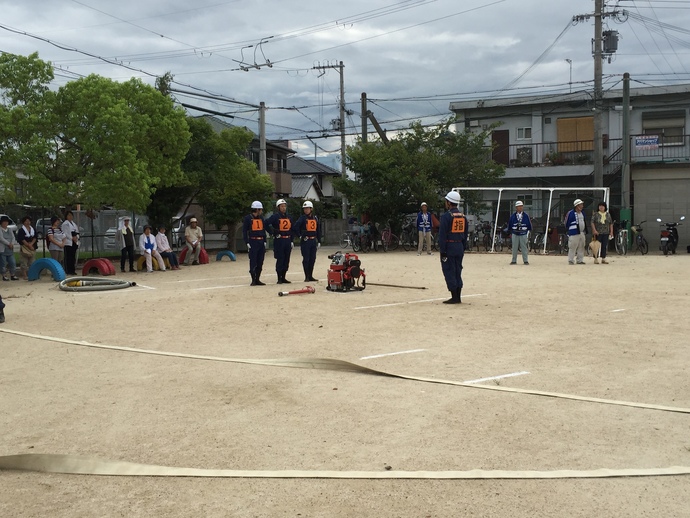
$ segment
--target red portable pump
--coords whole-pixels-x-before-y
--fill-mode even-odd
[[[327,274],[327,289],[331,291],[338,291],[363,290],[366,286],[366,279],[365,270],[361,267],[361,263],[356,254],[343,253],[339,251],[334,254],[327,257],[332,260],[332,262]]]

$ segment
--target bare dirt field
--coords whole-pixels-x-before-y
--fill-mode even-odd
[[[568,266],[565,256],[530,256],[530,265],[510,266],[508,254],[466,254],[462,305],[441,304],[448,297],[437,254],[430,257],[403,252],[360,254],[369,282],[428,287],[424,290],[371,286],[359,293],[327,293],[324,280],[332,249],[320,249],[315,274],[320,280],[315,294],[279,297],[272,254],[268,252],[263,287],[250,287],[247,256],[175,271],[123,275],[143,285],[111,292],[73,293],[59,291],[51,280],[0,283],[0,292],[7,304],[5,330],[126,347],[242,359],[336,358],[392,373],[685,408],[690,408],[689,374],[690,254],[612,257],[609,265]],[[690,414],[686,414],[343,372],[215,362],[91,348],[0,332],[0,455],[59,453],[166,466],[253,470],[405,471],[646,469],[690,465]],[[0,471],[0,517],[168,516],[305,517],[690,517],[690,476],[541,480],[375,480],[123,477]],[[293,252],[290,288],[302,288],[301,257]]]

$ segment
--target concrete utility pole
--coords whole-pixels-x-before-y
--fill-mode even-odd
[[[630,74],[626,72],[623,79],[622,120],[623,129],[622,133],[622,174],[621,199],[622,208],[627,209],[631,209],[630,197],[631,187],[630,164],[630,150],[631,152],[630,132]]]
[[[603,0],[595,0],[595,7],[594,20],[595,30],[593,55],[594,53],[594,93],[593,97],[594,105],[594,137],[593,152],[594,170],[593,187],[603,187],[603,133],[602,129],[603,125],[603,100],[602,77],[603,73],[602,52],[602,20]]]
[[[259,139],[260,143],[259,158],[259,166],[261,174],[267,174],[266,142],[265,123],[265,113],[266,109],[265,102],[260,102],[259,119]]]
[[[344,65],[341,60],[338,64],[319,65],[313,67],[313,69],[323,71],[329,68],[337,70],[340,76],[340,91],[339,114],[339,122],[341,137],[341,174],[343,178],[347,178],[345,159],[346,150],[345,133],[345,111],[344,88]],[[343,219],[347,220],[347,199],[343,194],[342,199],[342,213]]]
[[[362,92],[361,97],[361,123],[362,127],[361,134],[361,139],[363,143],[367,142],[368,125],[367,124],[367,96],[366,92]]]

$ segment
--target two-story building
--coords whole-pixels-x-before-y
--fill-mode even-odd
[[[586,190],[593,185],[594,109],[591,92],[575,92],[568,94],[547,94],[538,96],[482,99],[450,103],[450,109],[459,118],[458,130],[480,131],[491,129],[492,158],[507,167],[502,186],[525,187],[525,192],[512,193],[500,203],[499,222],[512,211],[512,202],[519,197],[533,214],[545,220],[545,213],[550,210],[551,220],[562,218],[576,196],[588,201],[590,211],[601,195]],[[646,227],[649,231],[656,230],[656,217],[665,221],[678,220],[682,215],[690,216],[690,141],[688,127],[688,110],[690,106],[690,85],[631,88],[630,95],[630,157],[633,222],[648,221]],[[616,218],[621,204],[621,177],[623,131],[622,102],[623,93],[622,89],[605,91],[601,106],[603,117],[604,187],[611,187],[611,209]],[[549,207],[549,192],[529,191],[534,187],[546,188],[575,187],[574,191],[554,191],[554,199]],[[690,242],[690,227],[680,227],[681,246]],[[495,215],[497,196],[487,193],[487,201],[492,202]]]
[[[341,176],[340,172],[314,159],[306,159],[296,156],[290,156],[287,161],[288,170],[292,176],[293,194],[294,197],[308,198],[319,201],[323,198],[333,198],[338,194],[333,184],[333,179]]]

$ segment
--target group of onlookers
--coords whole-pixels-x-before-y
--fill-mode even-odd
[[[0,218],[0,272],[4,281],[19,280],[14,252],[15,245],[19,245],[20,249],[19,253],[20,261],[19,273],[23,279],[27,280],[29,267],[33,264],[38,246],[38,235],[32,224],[32,219],[28,216],[22,217],[22,225],[17,231],[16,238],[9,226],[9,218],[4,216]],[[51,217],[51,227],[46,230],[46,241],[52,258],[59,261],[64,267],[67,274],[76,274],[76,260],[79,243],[79,233],[77,225],[73,222],[73,215],[72,211],[67,211],[64,222],[57,216]]]
[[[34,262],[39,243],[37,231],[32,225],[32,219],[28,216],[22,217],[22,224],[16,233],[9,227],[10,219],[3,215],[0,219],[0,273],[4,281],[28,280],[28,270]],[[121,272],[125,272],[125,266],[128,261],[130,273],[136,271],[134,264],[135,247],[137,243],[141,255],[145,258],[147,272],[153,271],[152,257],[157,261],[160,270],[166,271],[166,259],[172,270],[179,270],[179,261],[167,238],[165,225],[160,225],[157,235],[152,235],[152,227],[146,224],[144,231],[135,244],[134,231],[130,224],[130,217],[124,217],[117,231],[116,241],[121,251]],[[58,216],[52,216],[50,228],[45,229],[45,240],[50,257],[62,265],[67,275],[76,275],[77,255],[79,244],[79,228],[74,221],[73,213],[67,210],[64,221]],[[203,235],[196,218],[191,218],[190,223],[185,229],[186,251],[186,264],[199,264],[199,257]],[[18,269],[14,253],[15,245],[19,245],[20,264]]]

